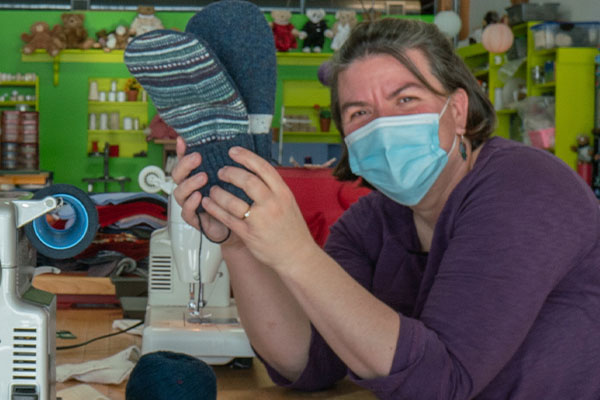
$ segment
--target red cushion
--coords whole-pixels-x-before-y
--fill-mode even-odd
[[[332,175],[332,169],[328,168],[309,169],[303,168],[280,167],[276,168],[293,193],[314,239],[319,245],[323,246],[329,233],[329,228],[349,206],[361,196],[367,194],[370,190],[353,183],[337,181]]]

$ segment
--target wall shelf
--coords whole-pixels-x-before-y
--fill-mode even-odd
[[[100,49],[90,49],[86,50],[72,49],[68,49],[62,50],[57,56],[52,57],[44,50],[37,49],[31,54],[22,54],[20,59],[24,62],[49,62],[53,63],[53,82],[56,87],[59,83],[60,63],[123,63],[123,56],[124,50],[112,50],[110,53]]]
[[[88,118],[95,121],[93,126],[88,126],[87,135],[87,153],[102,152],[106,143],[119,146],[119,157],[137,157],[141,154],[147,154],[148,146],[144,130],[148,124],[148,109],[149,103],[145,101],[106,101],[90,100],[88,92]],[[115,98],[118,91],[124,91],[125,85],[129,78],[105,77],[89,77],[87,86],[91,88],[93,84],[97,85],[98,96],[103,92],[107,94],[111,91],[115,92]],[[139,99],[146,99],[142,88],[142,93],[137,94]],[[106,126],[102,130],[102,122],[103,114],[106,119]],[[130,129],[126,129],[125,118],[129,118]],[[110,120],[114,115],[115,121]]]
[[[277,62],[279,66],[319,66],[325,61],[329,60],[333,53],[314,53],[292,52],[277,52]]]
[[[123,58],[124,50],[113,50],[109,52],[99,49],[90,49],[86,50],[72,49],[68,49],[62,50],[57,56],[52,57],[44,50],[37,49],[31,54],[22,54],[20,59],[24,62],[48,62],[53,63],[53,82],[56,87],[59,83],[60,67],[60,63],[123,63]],[[277,52],[277,63],[281,66],[319,66],[325,61],[332,57],[332,53],[314,53],[292,52]]]
[[[6,101],[0,102],[0,108],[5,107],[14,107],[18,105],[23,104],[33,107],[35,111],[39,111],[39,79],[37,76],[35,80],[25,81],[4,81],[0,82],[0,88],[5,87],[9,87],[30,88],[32,89],[25,89],[32,92],[35,97],[35,100],[25,101]]]

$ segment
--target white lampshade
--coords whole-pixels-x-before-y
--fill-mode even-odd
[[[434,20],[434,24],[445,34],[450,38],[454,38],[460,31],[462,23],[460,17],[456,12],[452,11],[441,11],[435,15]]]

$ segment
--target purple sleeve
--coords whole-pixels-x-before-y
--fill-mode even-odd
[[[319,333],[318,333],[311,324],[311,340],[309,358],[307,365],[301,375],[296,381],[292,382],[281,375],[264,360],[258,355],[265,367],[270,377],[277,385],[293,389],[297,389],[307,391],[314,391],[327,389],[347,375],[347,368],[326,343]]]
[[[377,249],[373,247],[368,252],[359,238],[364,232],[363,226],[368,225],[366,209],[368,209],[373,205],[367,205],[370,200],[362,199],[353,207],[332,227],[331,233],[325,246],[325,250],[353,276],[360,283],[369,289],[372,270],[364,267],[372,264],[370,253],[376,254]],[[311,342],[309,352],[309,362],[301,375],[295,382],[291,382],[282,376],[259,356],[263,362],[272,380],[279,386],[310,391],[328,388],[347,375],[348,370],[346,366],[332,350],[315,328],[311,324]]]
[[[440,217],[428,261],[439,264],[417,320],[402,316],[395,357],[389,376],[364,381],[351,373],[353,379],[382,398],[460,399],[473,397],[480,393],[509,362],[525,341],[549,294],[564,275],[578,264],[598,241],[598,206],[589,189],[563,164],[538,151],[520,149],[495,156],[456,188]],[[552,349],[552,343],[545,343],[542,348]]]

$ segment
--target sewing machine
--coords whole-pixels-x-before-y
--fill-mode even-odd
[[[210,241],[196,229],[182,220],[180,207],[171,194],[176,186],[172,179],[166,177],[162,169],[154,166],[147,166],[139,173],[138,180],[141,188],[148,193],[163,191],[169,195],[167,227],[155,230],[151,235],[148,286],[148,300],[142,339],[142,353],[164,350],[184,353],[197,357],[210,364],[220,365],[235,361],[235,366],[246,367],[254,355],[244,330],[240,324],[235,303],[231,296],[228,270],[222,258],[220,246]]]
[[[95,236],[98,223],[98,216],[93,203],[85,193],[73,186],[60,184],[44,188],[34,194],[26,192],[0,192],[0,317],[0,399],[23,400],[56,400],[55,375],[56,297],[52,294],[32,287],[33,276],[43,273],[60,273],[59,269],[52,267],[36,267],[36,250],[44,255],[59,258],[69,258],[79,253],[89,245]],[[55,229],[44,215],[59,210],[67,210],[72,217],[65,229]]]
[[[0,399],[55,399],[55,322],[56,302],[55,295],[33,288],[31,284],[35,273],[36,254],[34,249],[26,238],[22,227],[36,218],[56,208],[59,203],[54,197],[48,197],[42,200],[30,200],[32,193],[16,192],[0,193],[0,261],[1,267],[0,288],[1,292],[0,303],[0,365]]]

